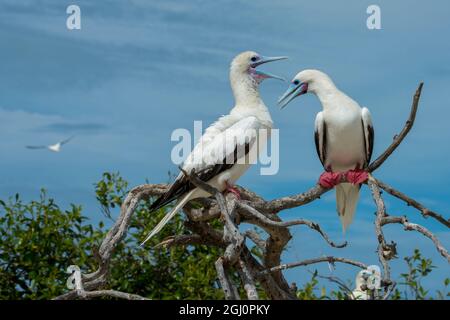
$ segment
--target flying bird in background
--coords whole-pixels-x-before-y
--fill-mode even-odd
[[[65,140],[58,142],[55,144],[44,146],[26,146],[26,148],[31,149],[47,149],[53,152],[60,152],[61,150],[62,145],[66,144],[74,138],[74,136],[71,137]]]
[[[270,114],[259,93],[259,85],[264,79],[271,78],[282,79],[277,76],[255,69],[262,64],[288,58],[286,57],[265,57],[255,52],[248,51],[240,54],[234,58],[231,64],[229,77],[235,101],[235,105],[228,115],[222,116],[207,129],[183,164],[183,170],[189,173],[194,169],[199,178],[222,192],[226,190],[239,195],[238,190],[233,187],[234,183],[250,166],[249,156],[267,142],[273,122]],[[178,211],[189,201],[196,198],[209,197],[210,194],[194,186],[181,171],[178,176],[167,192],[159,197],[151,206],[151,210],[155,211],[177,199],[176,205],[160,222],[151,232],[143,242],[142,245],[161,230]]]
[[[336,194],[337,209],[343,228],[344,232],[353,219],[358,199],[361,183],[367,180],[368,175],[365,170],[371,159],[374,141],[374,131],[370,111],[366,108],[361,108],[358,103],[339,90],[325,73],[317,70],[304,70],[297,74],[292,81],[290,87],[279,100],[279,104],[282,109],[296,97],[310,92],[316,95],[321,103],[323,110],[317,114],[315,122],[315,142],[317,153],[325,171],[320,177],[319,184],[326,188],[336,187]],[[349,183],[340,183],[344,176]]]

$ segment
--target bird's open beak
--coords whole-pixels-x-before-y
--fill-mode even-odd
[[[254,68],[263,64],[275,61],[287,59],[289,58],[285,56],[275,57],[267,57],[263,56],[260,60],[254,63],[252,63],[251,67]],[[255,70],[255,73],[260,77],[264,79],[269,78],[277,79],[279,80],[286,81],[284,78],[276,75],[258,70]]]
[[[306,83],[300,83],[296,84],[292,83],[291,84],[287,90],[280,98],[278,101],[278,106],[279,104],[280,109],[282,109],[294,99],[299,96],[308,92],[308,84]]]
[[[271,73],[265,72],[259,70],[255,70],[255,72],[259,77],[263,79],[270,78],[277,79],[286,82],[287,80],[285,78],[275,75]]]

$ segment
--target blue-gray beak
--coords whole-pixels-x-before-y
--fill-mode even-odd
[[[285,56],[275,57],[268,57],[262,56],[259,60],[251,64],[251,67],[254,68],[263,64],[275,61],[287,59],[289,58]],[[270,73],[261,71],[259,70],[255,70],[256,74],[263,78],[272,78],[284,81],[286,81],[284,78]]]
[[[256,70],[255,73],[261,77],[264,78],[271,78],[280,80],[286,82],[287,80],[285,78],[275,75],[271,73],[265,72],[258,70]]]
[[[261,56],[261,58],[257,61],[253,63],[252,62],[252,67],[254,67],[254,68],[260,65],[270,62],[287,59],[289,58],[287,56],[273,57],[269,57]]]
[[[278,104],[281,110],[282,109],[294,99],[299,96],[303,94],[307,93],[308,88],[308,84],[307,83],[297,82],[299,83],[292,82],[285,93],[279,98],[278,103]]]

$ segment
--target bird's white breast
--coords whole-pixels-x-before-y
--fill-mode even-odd
[[[324,110],[323,114],[326,125],[327,133],[326,131],[327,160],[326,167],[331,166],[332,170],[338,172],[353,169],[358,165],[363,165],[364,161],[364,135],[361,117],[361,110],[359,106],[347,105],[346,106]]]

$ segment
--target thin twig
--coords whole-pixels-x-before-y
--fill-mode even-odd
[[[435,212],[430,210],[415,200],[401,192],[397,190],[383,182],[377,179],[374,179],[379,187],[395,197],[406,202],[407,205],[415,208],[420,211],[422,215],[426,218],[431,217],[435,219],[446,226],[446,227],[450,228],[450,219],[446,219],[441,215]]]
[[[426,228],[418,224],[410,223],[405,216],[399,217],[393,216],[383,217],[381,224],[384,225],[389,224],[398,223],[403,225],[406,231],[416,231],[422,234],[432,240],[438,252],[450,263],[450,256],[448,252],[442,244],[435,235]]]
[[[139,295],[122,292],[114,290],[97,290],[95,291],[84,291],[82,297],[86,299],[92,298],[109,297],[127,300],[152,300]]]
[[[403,140],[407,135],[411,129],[414,123],[416,115],[423,86],[423,82],[421,82],[415,92],[412,103],[410,114],[408,119],[406,122],[404,127],[400,133],[394,137],[392,144],[375,160],[368,166],[368,171],[372,172],[381,166],[384,162],[395,150],[399,146]]]
[[[338,284],[338,286],[342,289],[340,290],[346,291],[349,296],[353,299],[355,299],[353,292],[342,280],[335,276],[322,276],[318,274],[317,273],[317,277],[320,278],[325,279],[331,282]]]
[[[279,228],[284,228],[296,225],[306,225],[311,229],[317,231],[325,240],[330,246],[337,248],[342,248],[346,246],[347,242],[340,244],[336,244],[330,240],[328,235],[324,232],[322,230],[319,224],[305,219],[299,219],[290,221],[280,222],[271,220],[258,211],[247,204],[241,202],[237,204],[240,208],[244,210],[262,223],[262,224]]]
[[[305,260],[298,262],[283,264],[260,272],[260,274],[265,274],[270,273],[276,271],[288,269],[296,267],[309,265],[324,262],[333,263],[337,262],[347,264],[353,265],[362,269],[366,269],[368,266],[363,263],[358,261],[345,258],[330,256],[321,257],[310,259]]]
[[[215,240],[207,238],[204,238],[196,234],[191,234],[193,235],[182,235],[172,236],[165,239],[161,242],[152,248],[157,249],[163,247],[167,247],[165,248],[171,247],[177,245],[206,245],[215,246],[218,244]]]

